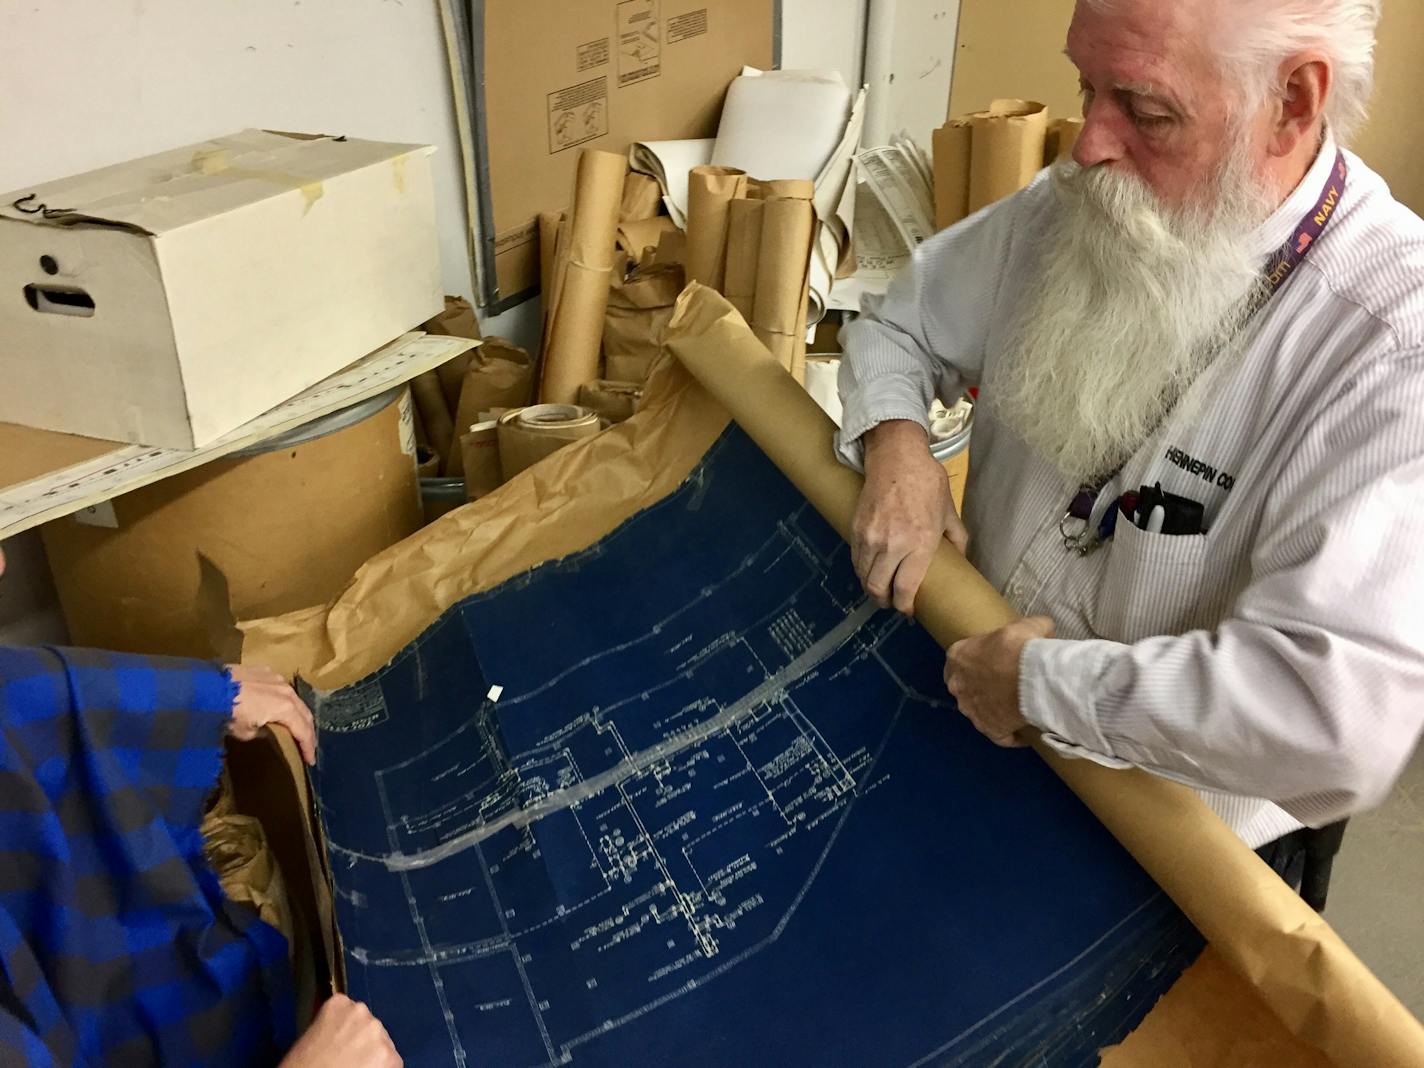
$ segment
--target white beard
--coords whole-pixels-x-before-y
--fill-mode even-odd
[[[1211,209],[1168,212],[1140,179],[1098,167],[1086,171],[1071,161],[1055,165],[1052,178],[1059,208],[1044,239],[1044,250],[1002,354],[987,370],[984,399],[998,418],[1075,483],[1089,482],[1112,474],[1147,440],[1203,371],[1231,345],[1264,294],[1261,254],[1254,233],[1273,209],[1242,157],[1227,160],[1214,186]]]

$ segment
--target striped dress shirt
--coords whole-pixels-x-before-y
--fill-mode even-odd
[[[1125,490],[1160,482],[1164,490],[1204,503],[1206,533],[1192,536],[1152,534],[1124,522],[1104,549],[1084,557],[1066,548],[1058,527],[1075,488],[982,406],[976,417],[965,509],[972,561],[1019,611],[1053,617],[1059,637],[1029,642],[1020,665],[1021,712],[1060,751],[1113,766],[1136,766],[1193,787],[1254,848],[1305,825],[1320,826],[1380,803],[1402,771],[1424,724],[1424,222],[1392,198],[1384,181],[1348,152],[1349,177],[1335,217],[1306,260],[1248,326],[1241,354],[1217,361],[1100,495],[1092,527]],[[1016,300],[1033,267],[1055,200],[1045,171],[1030,188],[939,234],[917,250],[912,266],[843,333],[841,459],[858,468],[863,434],[886,420],[924,421],[932,396],[950,398],[979,381],[1004,346]],[[1337,154],[1328,141],[1308,176],[1259,232],[1263,266],[1313,206]]]

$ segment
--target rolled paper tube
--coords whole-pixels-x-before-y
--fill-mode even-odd
[[[501,471],[504,480],[508,481],[571,442],[594,436],[602,429],[599,417],[595,412],[576,405],[545,404],[507,412],[498,421],[497,429]]]
[[[756,198],[733,201],[729,209],[727,251],[724,290],[727,298],[749,324],[753,320],[762,237],[764,201]]]
[[[467,500],[476,500],[496,490],[504,482],[498,445],[498,429],[495,421],[474,424],[460,439],[464,459],[463,466]]]
[[[743,172],[730,168],[712,166],[694,167],[690,173],[686,263],[688,280],[699,282],[720,291],[723,287],[727,244],[730,203],[747,196],[748,178]]]
[[[815,232],[814,185],[807,181],[768,184],[762,212],[762,235],[752,322],[756,335],[788,371],[796,370],[798,351],[804,363],[805,330],[808,271]]]
[[[972,139],[968,211],[973,213],[1026,187],[1042,167],[1047,130],[1047,112],[1045,106],[1036,102],[1014,101],[996,101],[989,111],[972,116]]]
[[[1078,139],[1084,129],[1084,118],[1065,118],[1054,121],[1050,128],[1050,137],[1053,143],[1051,151],[1046,153],[1045,165],[1051,165],[1055,162],[1071,158]]]
[[[934,192],[936,227],[942,230],[968,217],[971,151],[973,127],[969,119],[954,119],[935,131],[933,137]]]
[[[1162,887],[1230,965],[1253,984],[1260,997],[1296,1036],[1325,1052],[1337,1064],[1418,1068],[1424,1061],[1424,1028],[1318,916],[1192,790],[1136,770],[1110,770],[1090,761],[1064,759],[1030,730],[1021,734]],[[754,340],[724,298],[694,285],[683,294],[669,329],[667,347],[843,537],[849,538],[863,478],[835,460],[833,423],[811,397],[774,363]],[[962,555],[945,543],[937,551],[915,603],[916,617],[942,646],[1001,628],[1017,619],[1017,614]]]
[[[547,314],[544,349],[540,369],[539,399],[546,403],[574,403],[581,384],[598,378],[604,318],[611,282],[619,208],[627,162],[625,155],[589,150],[579,160],[572,213],[566,225],[567,234],[556,257],[552,307]]]
[[[414,378],[411,383],[412,396],[427,434],[431,448],[438,455],[442,469],[448,462],[448,453],[453,436],[453,416],[447,406],[443,388],[438,374],[434,371],[428,371]]]

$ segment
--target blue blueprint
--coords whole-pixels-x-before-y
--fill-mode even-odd
[[[416,1066],[651,1065],[1095,1065],[1098,1049],[1123,1038],[1199,952],[1200,937],[1082,805],[1031,752],[994,749],[959,717],[941,685],[942,653],[918,626],[865,602],[842,542],[749,440],[731,428],[677,493],[637,516],[596,546],[460,603],[375,675],[335,693],[313,695],[322,734],[316,785],[334,873],[350,991],[383,1018],[407,1064]]]

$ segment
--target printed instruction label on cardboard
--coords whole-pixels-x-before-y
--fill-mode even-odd
[[[609,130],[607,77],[600,77],[548,94],[549,152],[554,154],[606,135]]]
[[[611,40],[608,36],[600,39],[577,46],[577,69],[580,73],[606,65],[610,62],[611,54]]]
[[[705,35],[709,28],[708,8],[702,8],[673,17],[668,20],[667,33],[667,43],[673,44]]]
[[[661,35],[659,0],[624,0],[617,5],[617,23],[619,42],[619,87],[625,86],[656,77],[661,73]]]

